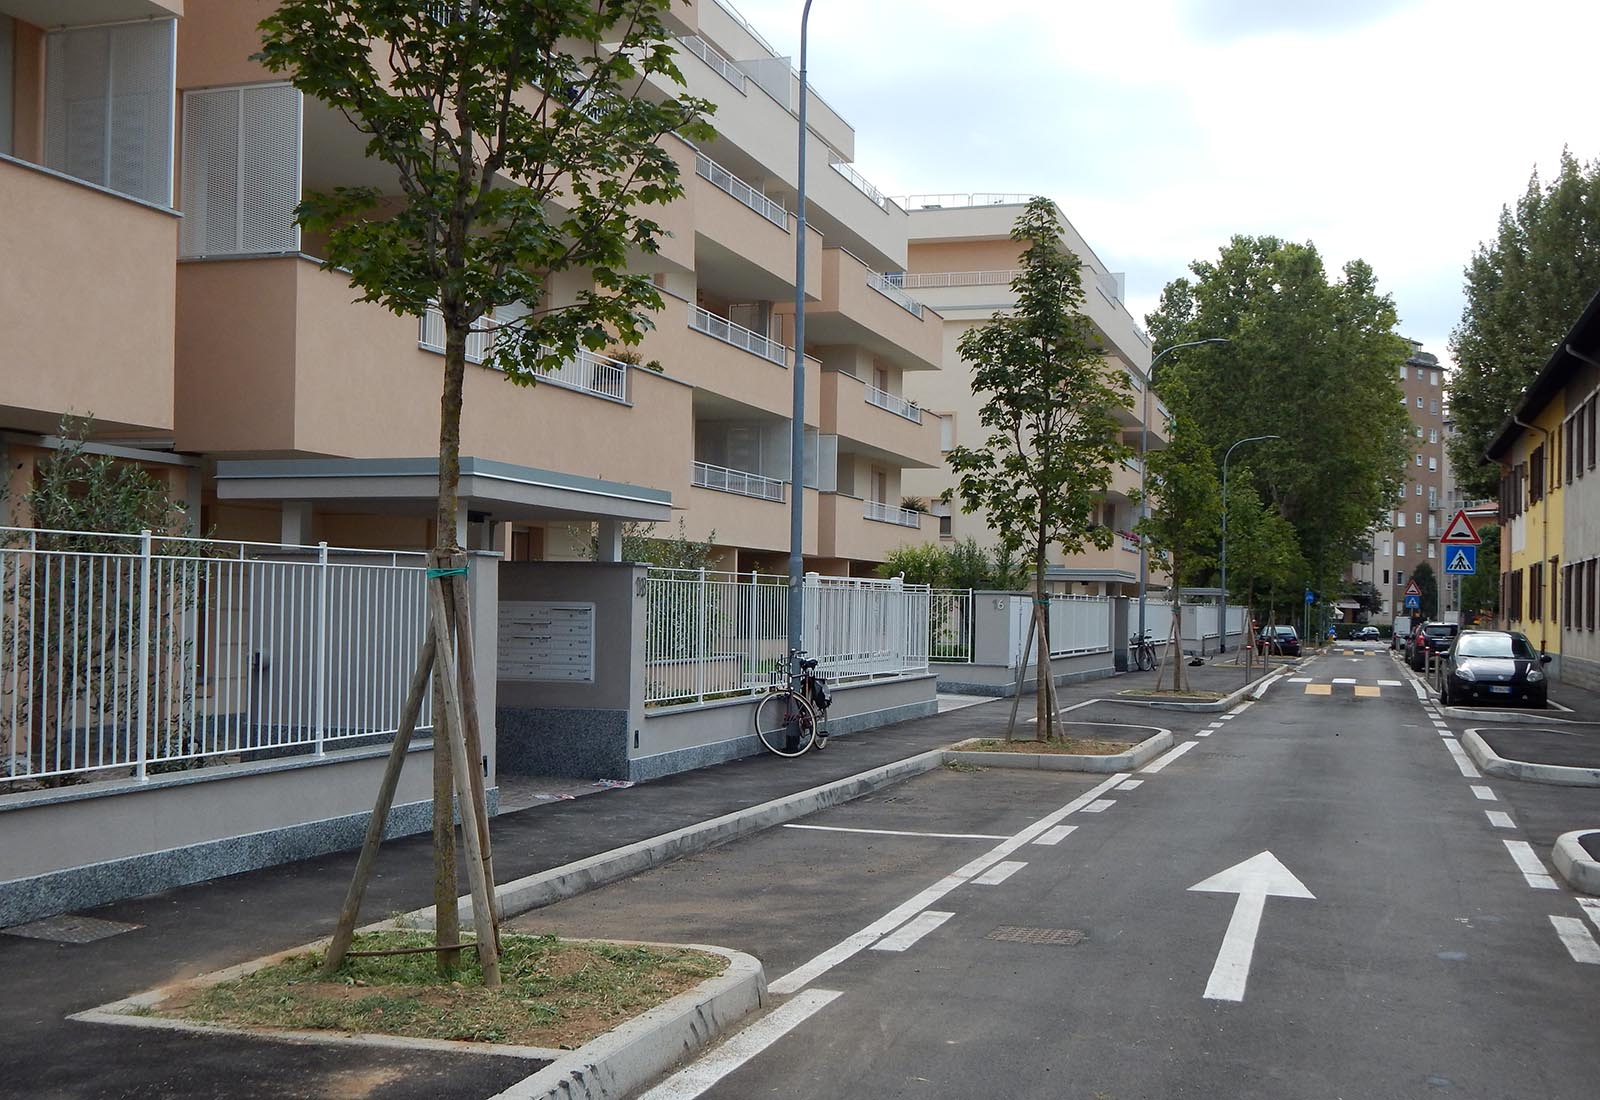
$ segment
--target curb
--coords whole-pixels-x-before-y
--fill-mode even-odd
[[[1491,727],[1476,727],[1465,731],[1461,739],[1469,754],[1485,774],[1496,777],[1561,786],[1600,787],[1600,768],[1580,768],[1513,760],[1498,755],[1479,734],[1477,730]]]
[[[1581,844],[1581,837],[1600,833],[1600,829],[1570,831],[1558,837],[1553,850],[1553,861],[1558,871],[1573,889],[1592,895],[1600,895],[1600,862],[1595,861]]]
[[[1284,669],[1264,673],[1256,679],[1218,700],[1192,703],[1154,699],[1137,699],[1114,695],[1104,697],[1104,701],[1119,703],[1125,705],[1145,707],[1151,709],[1163,709],[1194,713],[1214,713],[1228,710],[1246,695],[1270,677],[1283,674]]]
[[[944,762],[960,762],[994,768],[1099,773],[1111,773],[1135,770],[1174,744],[1174,734],[1169,730],[1158,728],[1157,733],[1126,752],[1115,755],[1096,755],[994,752],[965,750],[958,747],[943,752]]]
[[[495,1095],[489,1100],[613,1100],[626,1095],[703,1048],[767,1000],[766,983],[760,962],[748,954],[710,945],[684,944],[678,946],[718,954],[730,959],[727,971],[623,1024]]]

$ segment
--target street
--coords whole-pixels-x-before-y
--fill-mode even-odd
[[[1593,1096],[1596,1064],[1591,1022],[1600,1000],[1594,920],[1551,874],[1546,823],[1571,818],[1558,809],[1592,804],[1592,793],[1482,778],[1415,681],[1381,647],[1338,646],[1274,685],[1263,700],[1218,716],[1137,710],[1103,702],[1066,719],[1100,721],[1100,711],[1173,729],[1177,746],[1133,775],[946,770],[518,918],[517,927],[573,935],[707,942],[752,952],[765,962],[774,1006],[728,1042],[643,1094],[651,1098],[786,1096],[1167,1098],[1452,1097],[1572,1100]]]

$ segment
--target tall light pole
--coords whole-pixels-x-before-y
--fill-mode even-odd
[[[1140,447],[1140,502],[1141,518],[1149,515],[1146,493],[1146,467],[1148,432],[1150,413],[1150,393],[1153,383],[1155,366],[1165,356],[1177,350],[1198,346],[1228,344],[1229,338],[1215,337],[1176,344],[1163,350],[1152,359],[1144,385],[1144,407],[1141,426]],[[1141,638],[1146,634],[1146,606],[1148,575],[1148,552],[1145,538],[1140,538],[1140,573],[1138,607],[1138,631]]]
[[[1221,612],[1219,628],[1219,653],[1226,651],[1226,616],[1228,591],[1227,582],[1227,484],[1228,462],[1234,450],[1243,444],[1260,441],[1282,439],[1276,434],[1244,438],[1231,445],[1225,454],[1222,466],[1222,485],[1221,560]]]
[[[805,0],[800,29],[798,129],[798,162],[795,249],[795,315],[791,444],[788,646],[792,656],[789,671],[791,683],[798,686],[800,672],[798,655],[803,639],[803,505],[805,378],[804,327],[805,321],[805,278],[807,102],[807,27],[812,0]]]

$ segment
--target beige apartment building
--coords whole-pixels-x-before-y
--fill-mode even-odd
[[[345,277],[317,266],[322,244],[293,223],[302,194],[343,185],[395,186],[346,121],[250,60],[269,0],[0,0],[0,327],[6,334],[0,377],[0,439],[12,481],[25,485],[63,412],[94,413],[101,445],[168,475],[193,501],[197,527],[222,537],[353,546],[426,547],[431,541],[443,325],[354,303]],[[487,366],[468,367],[464,408],[461,538],[519,561],[577,556],[573,533],[599,527],[602,557],[614,556],[628,523],[715,540],[722,568],[780,570],[788,547],[788,494],[804,492],[806,567],[827,574],[866,574],[899,544],[936,539],[935,519],[900,507],[909,474],[941,466],[940,422],[906,398],[916,376],[938,374],[945,358],[945,318],[902,287],[914,219],[854,172],[855,131],[814,91],[809,105],[805,464],[797,491],[788,463],[793,329],[797,82],[789,62],[719,0],[697,0],[672,7],[688,91],[717,102],[717,138],[698,147],[670,137],[687,194],[653,215],[671,234],[635,267],[653,274],[668,301],[638,353],[660,372],[600,354],[583,354],[533,388],[514,386]],[[556,304],[584,288],[568,278],[551,288]],[[483,332],[468,357],[481,359],[494,333]]]
[[[905,376],[909,392],[922,407],[939,414],[943,427],[942,448],[980,444],[986,434],[977,417],[983,400],[971,391],[972,372],[956,350],[962,334],[1017,304],[1011,286],[1021,252],[1009,234],[1029,195],[930,195],[905,198],[911,224],[908,272],[901,282],[905,289],[938,310],[943,319],[943,371]],[[1140,570],[1138,542],[1131,534],[1139,516],[1133,495],[1140,485],[1140,448],[1156,449],[1165,445],[1165,408],[1148,388],[1151,348],[1149,338],[1125,307],[1123,275],[1111,272],[1061,212],[1065,244],[1083,263],[1084,310],[1104,346],[1108,370],[1120,374],[1134,397],[1133,408],[1118,413],[1125,440],[1137,453],[1115,469],[1097,520],[1117,534],[1109,550],[1090,549],[1069,558],[1058,554],[1048,574],[1058,590],[1071,594],[1137,595]],[[981,515],[962,513],[958,498],[947,504],[939,499],[956,484],[948,467],[905,470],[903,490],[931,502],[941,539],[951,541],[971,536],[988,547],[997,541]]]

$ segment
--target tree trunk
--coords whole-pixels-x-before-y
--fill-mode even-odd
[[[1044,603],[1045,593],[1045,553],[1046,545],[1041,535],[1036,545],[1034,588],[1034,614],[1037,620],[1035,660],[1036,670],[1036,716],[1039,741],[1048,741],[1052,739],[1053,727],[1048,686],[1049,670],[1047,656],[1049,651],[1048,616]]]
[[[1174,640],[1171,649],[1173,656],[1173,690],[1178,693],[1184,690],[1183,674],[1184,658],[1182,647],[1182,591],[1180,581],[1180,565],[1178,553],[1173,552],[1170,576],[1172,585],[1174,617]]]

